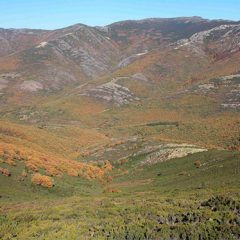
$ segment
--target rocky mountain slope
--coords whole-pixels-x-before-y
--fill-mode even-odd
[[[80,24],[52,31],[24,29],[20,30],[10,29],[1,29],[0,34],[1,41],[0,52],[1,96],[6,95],[5,99],[10,95],[14,95],[20,91],[24,96],[36,92],[45,93],[61,90],[69,86],[76,86],[93,81],[101,87],[102,81],[106,82],[109,75],[116,77],[129,77],[138,74],[158,86],[163,83],[167,86],[170,82],[179,88],[179,81],[181,86],[188,82],[209,80],[214,77],[219,77],[234,74],[240,70],[237,61],[240,47],[239,22],[220,20],[208,20],[197,17],[189,18],[157,19],[147,19],[139,21],[127,21],[115,23],[105,27],[91,27]],[[101,77],[99,84],[95,82]],[[143,89],[145,84],[141,82]]]

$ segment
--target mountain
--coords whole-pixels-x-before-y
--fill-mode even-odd
[[[9,81],[20,91],[32,92],[44,90],[50,91],[59,90],[69,85],[83,84],[103,75],[113,74],[119,70],[128,71],[128,65],[133,63],[144,68],[146,73],[153,81],[158,82],[163,78],[181,78],[177,72],[181,66],[171,66],[173,61],[178,61],[173,55],[172,59],[169,55],[174,54],[178,49],[179,60],[176,64],[180,65],[192,60],[206,66],[200,66],[200,71],[216,64],[222,59],[228,61],[239,52],[239,26],[238,22],[219,20],[208,20],[196,17],[188,18],[158,19],[147,19],[139,21],[127,21],[115,23],[105,27],[91,27],[79,24],[62,29],[51,31],[22,29],[24,30],[2,29],[0,35],[2,41],[0,54],[1,58],[0,72],[3,80],[1,86],[6,89]],[[197,66],[193,63],[192,70],[187,70],[192,76],[195,72]],[[160,54],[169,56],[162,65]],[[8,82],[4,74],[12,77]],[[17,74],[17,81],[11,80]],[[134,68],[132,74],[138,74]],[[178,76],[173,75],[175,70]],[[188,51],[188,60],[186,57]]]
[[[3,206],[0,210],[0,239],[58,239],[64,236],[69,239],[82,237],[86,239],[239,239],[239,202],[240,120],[240,22],[224,20],[211,20],[195,17],[156,18],[122,21],[102,27],[79,24],[56,30],[0,29],[0,202]],[[21,212],[15,213],[16,205],[22,206]]]

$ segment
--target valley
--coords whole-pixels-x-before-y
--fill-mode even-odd
[[[40,239],[45,240],[70,239],[240,239],[240,178],[240,37],[240,23],[226,20],[210,20],[197,17],[182,18],[150,19],[117,22],[104,27],[95,27],[79,24],[56,30],[0,29],[0,239]]]

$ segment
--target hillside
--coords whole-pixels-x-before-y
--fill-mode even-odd
[[[76,239],[79,235],[89,239],[239,239],[239,204],[240,118],[240,22],[224,20],[210,20],[197,17],[168,18],[157,18],[119,22],[103,27],[95,27],[79,24],[56,30],[0,29],[0,239],[61,239]],[[196,232],[191,231],[197,225]]]

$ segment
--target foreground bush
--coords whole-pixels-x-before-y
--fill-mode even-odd
[[[48,176],[42,175],[38,173],[35,173],[32,177],[31,181],[32,181],[33,184],[38,185],[49,188],[52,188],[54,186],[54,182],[52,178]]]
[[[0,168],[0,173],[4,175],[5,176],[10,177],[11,175],[10,171],[9,170],[4,168]]]

